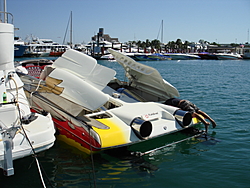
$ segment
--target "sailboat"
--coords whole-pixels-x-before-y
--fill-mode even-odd
[[[0,13],[1,19],[4,21],[0,23],[0,96],[1,94],[0,101],[0,168],[3,168],[4,175],[9,176],[14,175],[13,160],[22,158],[26,156],[32,155],[50,148],[53,146],[56,137],[54,136],[55,130],[51,115],[45,112],[42,114],[44,115],[31,112],[29,104],[24,92],[23,83],[18,75],[16,74],[14,66],[14,33],[13,18],[12,14],[6,12],[6,1],[4,1],[4,11]]]

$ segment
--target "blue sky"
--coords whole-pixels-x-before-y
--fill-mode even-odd
[[[7,0],[7,10],[14,15],[14,26],[20,29],[15,33],[24,39],[31,34],[40,38],[50,38],[57,42],[62,43],[66,30],[71,10],[73,15],[73,43],[89,42],[92,36],[97,33],[99,28],[104,28],[104,33],[117,38],[122,42],[137,40],[145,41],[146,39],[153,40],[157,38],[160,27],[163,19],[163,42],[175,41],[179,38],[184,41],[185,40],[196,42],[202,39],[209,42],[226,43],[245,43],[249,39],[248,31],[250,28],[250,0]],[[158,40],[162,39],[159,35]],[[67,39],[69,42],[69,34]]]

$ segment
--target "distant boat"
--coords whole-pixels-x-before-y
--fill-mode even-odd
[[[237,60],[242,59],[241,55],[237,54],[229,53],[215,53],[214,55],[216,56],[218,60]]]
[[[112,54],[107,54],[102,56],[101,55],[100,60],[114,60],[114,58]]]
[[[116,49],[120,49],[121,45],[121,43],[115,42],[111,43],[113,42],[109,42],[105,40],[102,40],[98,42],[98,45],[96,41],[92,41],[88,42],[85,46],[88,48],[92,48],[94,46],[92,45],[103,47],[107,49],[110,48]]]
[[[213,54],[206,52],[200,52],[202,53],[197,53],[193,55],[197,55],[202,59],[213,60],[217,60],[218,59],[216,55],[214,54]]]
[[[159,53],[149,53],[151,54],[143,53],[135,53],[134,55],[134,59],[140,61],[150,61],[165,60],[171,60],[171,57],[166,55],[163,55]]]
[[[20,37],[16,36],[14,38],[14,56],[17,57],[22,57],[27,47],[24,42]]]
[[[86,46],[83,44],[74,44],[74,45],[73,49],[78,51],[85,52],[86,50]]]
[[[250,59],[250,48],[248,47],[249,48],[244,48],[243,55],[242,54],[243,59]]]
[[[45,39],[33,38],[31,43],[27,45],[27,48],[24,54],[24,56],[31,56],[40,57],[55,56],[59,56],[63,54],[66,50],[70,49],[70,46],[68,45],[62,45],[57,43],[50,39]]]
[[[172,60],[186,60],[195,59],[199,59],[201,58],[197,55],[184,53],[164,53],[166,54],[162,54],[165,55],[170,56]]]
[[[115,42],[110,42],[103,39],[99,39],[101,40],[99,42],[95,41],[91,41],[86,44],[85,46],[87,50],[87,53],[93,57],[97,59],[99,59],[104,55],[105,55],[109,54],[108,49],[113,49],[120,50],[122,47],[121,43]]]

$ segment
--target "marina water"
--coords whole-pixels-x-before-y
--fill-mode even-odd
[[[47,187],[75,188],[79,187],[84,188],[94,187],[107,188],[115,187],[120,188],[127,187],[131,188],[146,187],[181,187],[204,188],[217,187],[221,188],[236,187],[245,188],[250,187],[250,75],[250,61],[244,60],[187,60],[173,61],[155,61],[141,62],[157,69],[162,75],[164,79],[168,81],[178,89],[182,98],[187,99],[194,103],[202,110],[208,113],[217,123],[216,129],[209,128],[209,135],[214,139],[206,141],[201,139],[193,139],[164,148],[140,157],[128,155],[113,155],[104,152],[93,156],[88,156],[58,140],[50,150],[38,154],[38,158],[42,167],[46,173],[42,174]],[[13,188],[42,187],[36,164],[32,157],[28,157],[14,162],[15,175],[10,177],[5,177],[0,172],[0,177],[1,187]],[[113,68],[117,71],[117,77],[123,79],[123,69],[117,62],[99,61],[100,64]],[[164,139],[157,140],[160,146],[164,145]]]

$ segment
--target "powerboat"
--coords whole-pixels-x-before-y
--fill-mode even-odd
[[[158,53],[148,53],[150,54],[144,53],[135,53],[133,57],[134,57],[135,60],[140,61],[151,61],[166,60],[171,60],[171,57],[167,55],[165,55]]]
[[[162,54],[165,55],[169,56],[172,60],[187,60],[200,59],[200,58],[199,56],[194,54],[180,53],[166,53]]]
[[[42,57],[55,56],[59,56],[63,54],[66,50],[70,49],[70,47],[69,45],[59,44],[55,42],[50,39],[40,39],[36,37],[32,37],[32,41],[28,44],[27,45],[26,51],[24,52],[23,56],[34,57]]]
[[[30,101],[31,107],[38,112],[46,111],[51,113],[56,127],[59,134],[57,138],[64,141],[69,144],[88,154],[99,151],[129,146],[181,131],[196,126],[201,126],[201,123],[188,112],[175,107],[163,104],[166,99],[178,97],[179,93],[177,89],[161,77],[160,73],[156,69],[139,63],[127,56],[110,48],[109,51],[117,61],[124,69],[128,81],[121,81],[115,77],[116,73],[113,69],[98,64],[95,59],[87,55],[72,49],[68,50],[51,65],[46,66],[38,79],[26,74],[19,75],[23,81],[26,95]]]
[[[20,37],[16,36],[14,38],[14,57],[22,57],[27,47],[25,44],[25,43]]]
[[[197,55],[201,58],[199,59],[213,60],[218,60],[217,56],[215,54],[206,52],[199,52],[201,53],[196,53],[193,55]]]
[[[5,18],[0,24],[0,95],[1,93],[0,102],[0,168],[3,169],[4,175],[9,176],[14,175],[13,160],[19,159],[27,156],[34,155],[38,152],[45,151],[53,146],[55,139],[54,132],[55,134],[55,128],[50,114],[45,112],[42,114],[31,112],[30,107],[23,88],[23,84],[18,75],[16,74],[14,66],[14,30],[12,15],[5,11],[1,13],[1,18]]]
[[[18,61],[20,62],[15,62],[15,65],[16,71],[24,71],[26,70],[28,74],[37,78],[39,78],[42,71],[46,65],[52,65],[53,63],[53,61],[48,59],[25,59],[27,60]],[[23,68],[24,66],[25,70],[23,70],[22,66]]]
[[[237,54],[229,53],[215,53],[214,55],[216,56],[218,60],[237,60],[242,59],[241,55]]]

